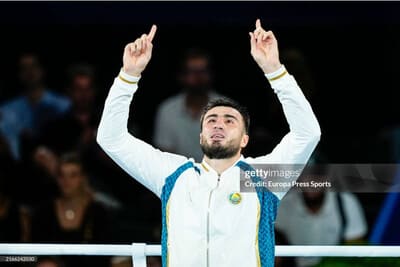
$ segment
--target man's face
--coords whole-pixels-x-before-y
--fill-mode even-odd
[[[91,77],[83,75],[79,75],[75,77],[74,76],[70,90],[70,92],[71,98],[75,106],[79,108],[89,108],[93,105],[95,94]]]
[[[26,55],[22,57],[21,56],[19,63],[19,77],[22,84],[28,89],[40,85],[42,81],[43,75],[43,70],[40,64],[35,56],[31,55]]]
[[[231,107],[222,106],[218,106],[211,109],[205,114],[202,126],[202,131],[200,134],[200,144],[203,151],[206,156],[211,159],[219,159],[230,158],[236,155],[247,145],[249,137],[245,132],[245,128],[243,118],[237,110]]]
[[[187,92],[195,94],[199,94],[203,93],[209,89],[211,81],[211,77],[209,72],[208,65],[208,59],[199,57],[200,58],[189,58],[186,63],[183,72],[180,77],[182,85]]]

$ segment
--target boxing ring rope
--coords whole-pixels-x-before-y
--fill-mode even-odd
[[[146,267],[146,256],[161,256],[161,245],[148,245],[144,243],[134,243],[130,245],[99,245],[65,244],[36,244],[20,243],[16,244],[4,243],[0,244],[0,255],[27,255],[31,256],[38,255],[76,255],[121,256],[131,256],[134,267]],[[333,257],[400,257],[400,246],[284,246],[280,245],[276,246],[275,255],[280,256],[322,257],[326,256]]]

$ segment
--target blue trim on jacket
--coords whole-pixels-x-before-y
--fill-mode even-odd
[[[167,205],[172,191],[178,178],[180,177],[183,172],[190,168],[194,168],[199,174],[200,171],[194,164],[193,162],[189,161],[179,167],[176,171],[166,178],[165,183],[162,189],[161,199],[162,205],[162,234],[161,238],[162,254],[162,266],[167,267],[168,243],[168,238],[167,217],[166,219],[167,213]]]
[[[260,217],[258,233],[258,248],[261,264],[262,267],[274,267],[275,247],[274,223],[276,218],[279,201],[278,197],[272,193],[266,188],[262,187],[256,187],[257,194],[260,204]],[[236,165],[244,171],[254,171],[254,168],[249,164],[243,161],[239,161]],[[256,176],[251,176],[252,182],[257,182],[261,180],[261,178]]]

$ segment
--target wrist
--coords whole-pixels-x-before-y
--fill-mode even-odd
[[[125,72],[124,68],[121,68],[120,72],[118,76],[120,80],[128,84],[137,84],[141,77],[139,76],[133,75],[131,75],[135,73],[130,72],[132,73],[129,73]]]
[[[126,74],[134,77],[139,77],[141,76],[141,72],[133,69],[131,70],[124,67],[122,67],[122,71]]]
[[[287,74],[289,74],[288,73],[284,65],[281,65],[280,68],[279,68],[273,72],[267,73],[265,73],[266,78],[271,82],[277,80],[281,78]]]
[[[280,69],[282,66],[282,65],[278,60],[278,62],[271,64],[267,64],[269,65],[262,66],[262,71],[263,69],[264,74],[268,74],[273,73]]]

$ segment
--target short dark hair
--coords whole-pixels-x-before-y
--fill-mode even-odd
[[[250,123],[250,115],[246,107],[245,107],[241,105],[236,101],[230,98],[226,97],[220,97],[222,98],[218,98],[210,100],[206,106],[205,106],[201,115],[200,122],[200,127],[202,131],[202,127],[204,119],[206,113],[213,108],[220,106],[230,107],[238,111],[241,115],[243,119],[246,133],[247,134],[249,133]]]
[[[69,87],[73,84],[74,80],[77,76],[84,76],[89,77],[92,81],[94,84],[95,76],[95,69],[92,65],[85,63],[79,63],[69,66],[66,72],[67,76],[67,82]]]

